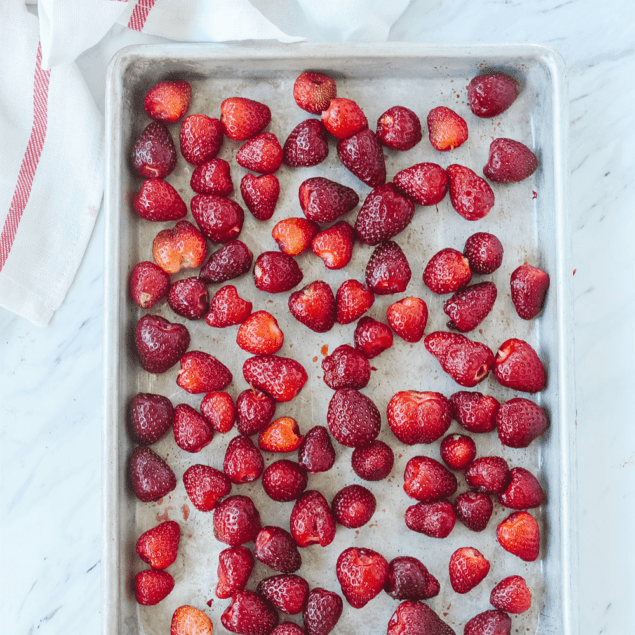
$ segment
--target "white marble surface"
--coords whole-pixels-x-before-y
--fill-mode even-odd
[[[391,31],[390,40],[430,41],[543,42],[558,48],[569,64],[571,201],[575,310],[575,346],[578,448],[580,588],[581,633],[621,635],[635,629],[635,560],[633,553],[635,515],[635,425],[629,381],[635,373],[634,282],[635,118],[633,80],[635,76],[634,11],[632,0],[539,0],[528,2],[508,0],[414,1]],[[100,626],[100,502],[103,220],[100,216],[83,263],[67,300],[48,328],[40,329],[0,309],[0,602],[3,634],[99,633]],[[102,43],[82,56],[80,66],[98,104],[102,107],[108,59],[123,45],[161,40],[115,27]]]

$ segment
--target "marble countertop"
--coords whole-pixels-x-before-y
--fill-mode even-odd
[[[635,121],[633,80],[635,76],[634,11],[631,0],[533,0],[462,0],[451,2],[414,0],[392,29],[389,40],[449,42],[542,42],[561,51],[569,67],[572,259],[574,294],[579,508],[578,512],[581,633],[615,635],[630,632],[635,622],[635,569],[632,550],[635,520],[635,423],[629,386],[635,371],[635,278],[633,201],[635,197]],[[99,633],[100,626],[102,313],[103,305],[104,217],[100,215],[85,257],[67,299],[48,328],[40,329],[0,308],[0,487],[2,506],[0,525],[0,593],[3,625],[7,634]],[[124,45],[165,40],[115,27],[100,44],[84,54],[78,62],[98,105],[103,109],[106,67],[112,55]]]

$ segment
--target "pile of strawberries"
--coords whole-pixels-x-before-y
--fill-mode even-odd
[[[176,445],[187,453],[199,453],[217,433],[240,432],[227,446],[222,471],[205,464],[192,464],[183,475],[184,488],[196,510],[213,513],[214,536],[228,546],[219,556],[216,597],[232,601],[220,619],[227,630],[242,635],[328,635],[336,626],[345,605],[338,592],[310,586],[297,572],[302,564],[301,548],[332,543],[338,524],[355,529],[368,523],[377,509],[375,495],[362,485],[345,485],[329,503],[320,491],[308,489],[310,475],[331,470],[337,457],[333,442],[354,449],[350,466],[361,479],[371,482],[386,479],[394,466],[394,449],[380,440],[381,412],[363,390],[375,369],[368,362],[392,346],[394,334],[411,344],[421,342],[460,387],[474,388],[492,373],[501,386],[533,395],[546,386],[546,368],[531,345],[515,337],[502,342],[497,352],[463,334],[474,331],[492,310],[498,291],[491,280],[469,285],[473,274],[489,275],[501,266],[504,247],[494,235],[480,231],[469,237],[461,251],[450,245],[433,256],[422,271],[422,282],[436,295],[451,295],[443,304],[448,330],[425,334],[429,308],[421,298],[405,297],[388,306],[385,323],[365,315],[377,296],[404,293],[412,277],[410,263],[394,238],[409,226],[417,206],[435,206],[449,193],[452,208],[469,222],[484,218],[496,203],[490,183],[465,166],[421,163],[400,171],[387,183],[384,148],[405,153],[422,141],[422,123],[412,110],[396,105],[380,116],[374,133],[358,103],[336,95],[336,83],[326,75],[305,71],[295,81],[294,98],[299,107],[316,116],[296,125],[282,145],[266,128],[272,117],[267,105],[239,96],[223,100],[220,119],[193,113],[182,121],[179,138],[181,155],[193,166],[191,211],[195,224],[185,219],[189,210],[179,194],[165,179],[177,164],[177,151],[167,124],[181,120],[189,109],[191,86],[185,81],[161,82],[145,98],[145,111],[152,119],[134,146],[133,164],[144,180],[133,207],[143,220],[177,223],[157,233],[152,245],[153,262],[139,262],[130,273],[130,296],[140,308],[149,309],[164,299],[175,314],[188,320],[203,320],[215,330],[238,325],[236,345],[251,355],[241,369],[248,387],[234,400],[225,390],[234,379],[226,365],[205,351],[191,350],[188,327],[146,312],[137,323],[134,340],[139,363],[147,373],[163,373],[180,363],[176,384],[187,393],[204,396],[198,409],[157,394],[138,393],[130,405],[130,434],[137,445],[130,458],[129,475],[136,497],[143,502],[157,501],[176,488],[176,477],[168,463],[150,448],[172,428]],[[471,435],[496,431],[503,446],[525,449],[549,427],[544,410],[526,397],[502,402],[479,392],[458,390],[449,399],[440,393],[402,390],[389,399],[386,419],[398,443],[408,445],[440,443],[440,460],[416,455],[406,464],[403,489],[416,503],[406,509],[404,521],[409,530],[442,539],[451,533],[457,519],[473,532],[485,531],[493,510],[492,496],[513,512],[496,527],[499,546],[525,562],[538,559],[540,542],[539,524],[527,510],[541,506],[545,495],[535,475],[496,456],[477,457],[476,444],[468,434],[446,434],[453,418]],[[300,362],[278,355],[285,337],[274,315],[241,297],[229,281],[252,271],[255,288],[271,294],[290,292],[304,280],[296,256],[310,249],[330,269],[341,269],[351,261],[355,242],[374,246],[363,281],[345,280],[334,293],[329,284],[319,279],[289,294],[288,311],[299,323],[320,334],[356,321],[353,346],[342,344],[322,361],[323,380],[333,391],[326,421],[303,434],[293,417],[275,417],[277,404],[294,400],[309,378]],[[350,546],[339,555],[335,568],[344,598],[352,608],[361,608],[383,591],[401,602],[387,625],[387,635],[445,635],[455,632],[422,601],[438,595],[441,584],[419,559],[405,555],[389,561],[372,549]],[[243,208],[230,197],[234,189],[229,163],[217,157],[225,138],[243,142],[235,161],[249,171],[239,183],[244,204],[258,222],[270,220],[280,195],[278,169],[318,166],[329,154],[329,135],[336,139],[339,162],[372,190],[363,202],[353,226],[341,218],[359,205],[355,190],[323,177],[307,178],[298,189],[303,217],[280,220],[271,231],[278,248],[256,256],[239,238],[245,218]],[[168,568],[177,558],[181,531],[177,522],[167,520],[138,537],[137,554],[151,567],[134,577],[135,597],[140,604],[153,605],[164,599],[175,586]],[[515,574],[495,584],[489,600],[494,609],[476,615],[465,626],[465,635],[510,635],[510,613],[522,613],[531,606],[531,593],[523,578]],[[482,173],[493,183],[514,183],[529,177],[539,167],[534,153],[520,142],[496,138]],[[477,117],[495,117],[509,108],[518,95],[518,82],[506,74],[477,75],[467,87],[469,108]],[[549,274],[525,262],[510,275],[511,298],[520,319],[533,320],[543,308],[549,284]],[[450,108],[436,107],[426,117],[430,143],[439,152],[452,151],[468,140],[468,123]],[[477,549],[466,547],[454,551],[448,565],[453,591],[466,594],[485,579],[491,565]],[[289,529],[261,525],[260,514],[250,497],[231,493],[234,486],[259,480],[272,501],[294,502]],[[204,612],[186,604],[173,613],[172,635],[209,635],[214,627]],[[256,559],[277,573],[260,581],[256,591],[245,590]],[[297,453],[297,461],[280,459],[265,467],[262,452]],[[458,484],[455,472],[462,472],[470,491],[449,502]],[[279,623],[279,611],[290,616],[302,613],[304,629],[291,622]],[[186,269],[199,269],[198,275],[173,281],[170,276]],[[208,241],[223,245],[208,257]],[[210,299],[208,285],[218,285]]]

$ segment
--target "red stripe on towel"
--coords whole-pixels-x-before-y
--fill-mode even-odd
[[[144,26],[149,13],[154,5],[156,0],[139,0],[134,8],[128,24],[128,28],[140,31],[142,30]]]

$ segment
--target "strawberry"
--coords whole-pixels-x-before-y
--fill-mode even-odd
[[[249,173],[242,176],[240,188],[242,197],[248,209],[257,220],[264,221],[268,220],[273,216],[280,192],[280,186],[278,178],[273,174],[266,174],[257,177]]]
[[[335,297],[329,285],[322,281],[316,281],[309,284],[300,290],[293,293],[289,296],[288,304],[289,310],[295,319],[315,332],[322,333],[330,331],[336,322],[336,304]]]
[[[269,635],[278,624],[279,618],[275,608],[268,601],[252,591],[243,590],[233,594],[230,606],[221,614],[221,622],[224,628],[231,632],[241,635]]]
[[[183,474],[183,481],[186,492],[190,500],[196,509],[203,512],[209,512],[219,507],[223,503],[221,502],[231,491],[231,483],[227,476],[222,472],[210,466],[200,464],[196,464],[189,467]]]
[[[475,433],[485,433],[493,431],[496,426],[496,418],[500,404],[494,397],[486,396],[479,392],[459,391],[451,396],[449,401],[451,406],[452,416],[461,426],[470,432]]]
[[[220,552],[217,573],[218,581],[215,592],[218,599],[226,599],[231,597],[234,593],[245,589],[254,566],[255,561],[251,551],[242,545],[231,547]]]
[[[298,450],[298,460],[299,464],[312,474],[328,471],[333,465],[335,461],[335,452],[329,435],[327,429],[323,426],[314,426],[304,436]]]
[[[499,409],[496,420],[499,438],[502,444],[508,447],[521,448],[529,446],[532,441],[542,435],[548,427],[548,421],[544,411],[536,404],[524,398],[515,398],[503,404]]]
[[[506,489],[499,494],[499,502],[506,507],[516,510],[524,510],[541,506],[544,501],[544,492],[539,482],[534,475],[526,469],[517,467],[510,470],[510,481]]]
[[[174,579],[170,573],[160,570],[150,569],[139,572],[134,579],[134,591],[136,601],[141,605],[147,606],[156,605],[168,596],[174,587]]]
[[[231,177],[229,163],[222,159],[210,159],[196,167],[191,177],[190,184],[192,190],[199,194],[208,195],[228,196],[232,194],[233,190],[233,183]]]
[[[387,580],[388,572],[388,563],[382,555],[370,549],[352,547],[343,551],[338,558],[336,565],[336,574],[343,594],[350,605],[355,608],[361,608],[380,593]]]
[[[286,253],[270,251],[262,252],[257,258],[253,272],[256,288],[262,291],[270,293],[279,293],[289,291],[300,283],[303,277],[303,273],[295,260]]]
[[[466,387],[472,387],[485,379],[494,365],[494,356],[490,349],[484,344],[470,340],[462,335],[446,332],[437,331],[426,336],[424,342],[426,349],[438,359],[444,371],[448,373],[459,385]]]
[[[510,76],[502,73],[496,74],[484,74],[474,77],[467,86],[468,104],[474,115],[483,118],[490,118],[500,114],[509,108],[519,94],[518,82]]]
[[[364,487],[359,485],[349,485],[340,490],[335,496],[332,502],[332,511],[337,521],[344,526],[348,528],[358,528],[369,522],[375,512],[376,506],[376,500],[371,491]]]
[[[205,418],[201,415],[193,408],[186,404],[178,404],[175,409],[175,414],[173,426],[174,439],[177,446],[187,452],[194,453],[199,452],[211,442],[213,438],[213,430]]]
[[[492,273],[500,267],[502,263],[503,253],[503,247],[499,239],[494,235],[484,232],[479,232],[470,236],[466,241],[463,254],[467,258],[471,271],[476,274],[488,274]]]
[[[142,177],[151,179],[156,178],[164,178],[170,174],[176,166],[177,158],[175,146],[167,126],[159,121],[152,121],[144,130],[135,144],[133,152],[133,163],[137,171]]]
[[[515,575],[507,577],[497,584],[493,589],[490,596],[490,601],[491,605],[500,610],[515,614],[519,614],[528,610],[531,606],[532,595],[524,579],[520,576]]]
[[[367,128],[337,143],[338,156],[342,165],[365,184],[374,188],[386,182],[386,166],[382,148],[375,134]]]
[[[424,603],[412,601],[403,601],[397,608],[393,614],[388,624],[387,635],[455,635],[455,631],[439,618],[437,614]]]
[[[278,222],[274,227],[272,231],[272,236],[278,245],[280,251],[292,256],[299,255],[309,248],[314,237],[320,230],[319,226],[316,223],[305,218],[289,218]]]
[[[279,328],[277,320],[271,314],[266,311],[257,311],[245,319],[238,330],[236,340],[239,347],[252,354],[271,354],[277,352],[282,347],[284,340],[284,334]]]
[[[239,395],[236,401],[237,415],[237,428],[241,435],[248,436],[259,432],[267,426],[274,416],[276,408],[276,403],[274,399],[264,392],[252,388],[244,391]]]
[[[303,628],[292,622],[282,622],[272,631],[270,635],[305,635]]]
[[[336,97],[336,85],[333,79],[327,75],[320,73],[307,71],[300,74],[294,83],[293,94],[296,103],[299,107],[308,112],[315,115],[327,110],[331,101]]]
[[[440,251],[432,257],[426,266],[423,275],[423,281],[430,290],[437,294],[453,293],[464,288],[468,284],[471,279],[471,272],[468,261],[461,253],[454,249],[447,248]]]
[[[170,566],[176,560],[180,539],[180,529],[178,523],[171,521],[166,521],[143,533],[138,539],[136,545],[136,552],[144,562],[148,564],[154,569],[164,569]]]
[[[199,166],[216,157],[219,152],[223,142],[223,126],[219,120],[202,114],[195,114],[187,117],[183,122],[180,133],[180,146],[182,155],[188,163]]]
[[[221,390],[228,386],[232,380],[232,375],[225,365],[209,354],[199,351],[193,351],[181,356],[181,369],[177,377],[177,384],[186,391],[192,394],[204,393]]]
[[[421,533],[433,538],[443,539],[449,535],[454,528],[456,517],[454,509],[452,505],[449,501],[444,499],[431,503],[424,503],[420,502],[411,506],[406,510],[405,517],[406,526],[410,529],[416,532]]]
[[[256,537],[254,547],[254,556],[260,561],[276,571],[284,573],[292,573],[296,571],[300,568],[302,561],[298,548],[290,533],[280,527],[274,526],[267,526],[262,528]]]
[[[294,574],[280,574],[262,580],[258,585],[257,592],[268,600],[279,610],[289,615],[294,615],[300,613],[305,606],[309,592],[309,586],[307,581],[303,578]],[[294,541],[293,548],[297,550],[297,548]],[[287,635],[293,635],[292,631]],[[304,632],[300,630],[300,635]]]
[[[376,295],[386,295],[404,292],[411,278],[411,271],[405,255],[397,243],[390,240],[377,246],[370,257],[365,273],[366,284]]]
[[[268,106],[256,101],[240,97],[233,97],[224,100],[221,104],[221,121],[225,133],[230,139],[238,141],[243,141],[254,137],[264,129],[269,123],[271,119],[271,112]]]
[[[318,587],[311,590],[308,596],[306,605],[303,611],[303,620],[307,635],[329,635],[337,623],[342,613],[343,607],[343,602],[340,596],[336,593]]]
[[[185,81],[166,81],[155,84],[146,94],[144,100],[144,108],[148,116],[152,119],[167,122],[174,122],[181,118],[188,110],[191,96],[191,87],[189,83]]]
[[[476,458],[468,467],[465,473],[466,482],[471,489],[478,492],[489,494],[499,494],[505,490],[510,480],[510,471],[507,462],[502,458],[495,456]]]
[[[327,158],[329,150],[327,139],[327,131],[321,121],[314,119],[309,119],[297,125],[292,131],[284,143],[283,152],[283,159],[285,164],[291,167],[309,167],[317,165],[321,163]]]
[[[242,484],[255,481],[261,476],[264,470],[264,460],[259,449],[248,436],[239,435],[231,440],[227,447],[223,463],[223,471],[232,483],[237,484]]]
[[[438,595],[440,588],[439,582],[427,569],[419,559],[407,556],[400,556],[392,560],[389,564],[388,578],[383,590],[394,599],[403,600],[420,600],[429,599]]]
[[[380,141],[387,147],[393,150],[400,151],[405,151],[409,150],[422,140],[422,132],[421,123],[417,115],[411,110],[402,106],[395,106],[390,108],[380,116],[377,122],[376,134]]]
[[[491,181],[498,183],[513,183],[522,181],[532,175],[538,167],[538,161],[536,156],[525,144],[510,139],[498,138],[491,143],[489,151],[489,159],[483,170],[484,175]]]
[[[226,285],[217,291],[210,301],[210,310],[206,317],[206,322],[209,326],[217,328],[223,328],[242,323],[251,315],[252,303],[241,298],[238,294],[236,288],[232,285]]]
[[[263,174],[272,174],[280,168],[283,158],[283,150],[276,136],[271,133],[262,133],[247,141],[238,151],[236,155],[236,160],[238,164],[246,169]]]
[[[457,488],[457,478],[437,461],[431,458],[423,456],[416,456],[408,461],[404,474],[404,490],[408,496],[420,502],[431,503],[454,494]]]
[[[412,343],[419,342],[423,337],[428,317],[428,311],[426,303],[421,298],[411,297],[407,297],[389,306],[387,310],[387,321],[393,331],[405,341]]]
[[[233,427],[236,420],[236,408],[232,398],[227,392],[209,392],[203,399],[200,405],[200,412],[214,431],[224,434],[230,431]]]
[[[394,462],[394,455],[392,449],[386,443],[376,440],[368,444],[354,449],[351,459],[352,468],[357,475],[361,478],[368,481],[377,481],[382,480],[388,476],[392,470]]]
[[[341,140],[347,139],[360,131],[368,128],[368,123],[366,117],[361,109],[354,101],[344,98],[335,98],[330,101],[328,108],[323,111],[321,115],[322,122],[326,128],[336,139]]]
[[[176,189],[166,181],[160,178],[151,178],[143,182],[140,192],[135,197],[133,203],[133,207],[136,213],[142,218],[149,221],[158,222],[170,221],[183,219],[187,214],[187,207]]]
[[[445,464],[452,470],[463,470],[475,459],[476,453],[476,446],[473,440],[469,436],[460,434],[452,434],[445,437],[442,441],[440,447],[440,455]]]
[[[351,260],[355,236],[353,228],[345,221],[339,221],[330,227],[316,234],[311,243],[311,248],[314,254],[322,259],[327,269],[340,269],[346,266]]]
[[[447,171],[449,179],[449,188],[451,204],[457,213],[468,221],[475,221],[481,219],[487,215],[493,206],[495,201],[494,193],[488,183],[469,168],[456,164],[448,166]]]
[[[443,309],[450,319],[446,328],[458,330],[463,333],[474,330],[491,311],[497,296],[497,290],[495,284],[488,281],[471,285],[456,293],[444,303]]]
[[[476,532],[481,532],[486,528],[492,514],[493,508],[493,504],[491,499],[487,494],[481,493],[467,492],[459,495],[455,501],[455,509],[457,518],[470,530]]]
[[[520,339],[512,338],[501,344],[497,353],[494,368],[494,375],[500,384],[511,389],[531,393],[535,393],[543,390],[546,384],[546,374],[544,366],[534,349],[526,342]]]
[[[260,515],[249,496],[235,495],[227,498],[216,507],[213,518],[214,532],[216,539],[233,547],[253,541],[261,528]]]
[[[174,409],[170,400],[164,396],[148,393],[138,393],[131,400],[129,411],[129,429],[132,440],[141,445],[150,445],[161,439],[173,424],[174,416]]]
[[[343,388],[336,391],[330,401],[327,414],[327,424],[332,435],[339,443],[347,447],[361,447],[373,441],[379,433],[381,425],[381,417],[377,408],[370,398],[356,390],[351,388]]]
[[[189,605],[184,605],[177,608],[172,617],[170,635],[212,635],[213,625],[209,617],[199,610]]]
[[[368,310],[374,304],[374,294],[363,284],[355,280],[347,280],[340,285],[336,294],[337,316],[337,322],[340,324],[347,324],[356,320]]]
[[[535,519],[528,513],[524,511],[520,511],[512,514],[506,519],[498,525],[496,533],[499,544],[508,552],[519,557],[524,561],[531,562],[538,558],[540,546],[540,533],[539,526]]]
[[[237,238],[241,232],[245,214],[239,204],[229,198],[213,195],[199,195],[192,198],[190,205],[193,216],[202,233],[212,242],[227,243]]]
[[[179,361],[189,346],[190,340],[189,332],[185,326],[179,324],[171,323],[163,318],[155,315],[145,315],[138,321],[135,332],[135,343],[139,361],[143,369],[148,372],[157,374],[165,372]]]
[[[207,249],[206,240],[199,230],[187,221],[179,221],[173,228],[160,231],[154,239],[152,245],[153,258],[156,264],[169,274],[176,273],[183,268],[196,268],[201,265],[205,257]]]
[[[207,313],[209,306],[209,295],[205,284],[197,277],[186,278],[175,282],[171,285],[168,296],[168,303],[170,307],[176,314],[191,320],[199,320]]]
[[[170,276],[162,269],[152,262],[145,261],[137,264],[130,273],[129,282],[129,288],[130,294],[134,302],[142,309],[148,309],[167,296],[170,283]]]
[[[393,337],[392,332],[388,326],[370,317],[362,317],[357,324],[354,333],[355,348],[365,355],[369,359],[374,358],[392,346],[393,342]]]
[[[330,223],[354,209],[359,202],[359,197],[353,189],[322,177],[315,177],[305,180],[299,187],[299,199],[302,210],[307,219],[320,223]]]
[[[409,390],[396,393],[390,400],[387,407],[387,418],[391,430],[400,441],[408,445],[423,443],[429,444],[435,441],[445,434],[451,423],[450,405],[448,401],[442,394],[434,392],[421,392]]]
[[[136,497],[142,502],[149,502],[156,501],[175,489],[176,485],[176,478],[173,471],[165,461],[148,447],[142,446],[134,449],[129,464],[130,479]]]
[[[448,177],[445,170],[436,163],[419,163],[397,173],[392,181],[399,192],[408,197],[418,204],[424,206],[436,205],[442,201],[448,191]]]
[[[253,254],[246,244],[239,240],[232,240],[211,255],[209,259],[201,269],[199,276],[204,283],[221,283],[236,278],[250,270],[253,259]]]
[[[263,451],[285,453],[296,451],[299,448],[302,441],[302,437],[296,420],[290,417],[281,417],[270,424],[259,434],[258,444]]]
[[[427,124],[429,132],[429,137],[431,145],[438,151],[450,151],[462,145],[468,138],[468,128],[465,120],[454,111],[446,107],[441,106],[435,108],[430,111],[427,117]]]
[[[522,319],[529,320],[537,316],[543,308],[550,281],[548,274],[540,269],[526,264],[519,267],[512,272],[510,281],[511,287],[511,298],[517,313]]]
[[[464,635],[510,635],[512,622],[510,617],[504,612],[497,610],[489,610],[478,614],[467,622],[465,626]]]
[[[453,553],[450,559],[449,566],[449,571],[451,586],[456,593],[463,594],[467,593],[479,584],[487,575],[490,568],[490,564],[480,552],[473,548],[460,548]]]
[[[310,490],[303,493],[296,502],[291,513],[290,522],[291,532],[298,546],[305,547],[315,544],[319,544],[324,547],[330,544],[335,537],[336,523],[326,499],[319,491]]]
[[[342,388],[349,388],[360,389],[366,386],[370,380],[371,370],[370,364],[366,356],[356,349],[348,345],[342,345],[338,347],[322,361],[323,378],[325,383],[334,390]]]
[[[305,469],[297,463],[289,460],[283,459],[270,464],[266,469],[262,478],[262,484],[266,494],[273,500],[280,502],[287,502],[295,500],[303,493],[306,488],[308,481],[307,475]]]

